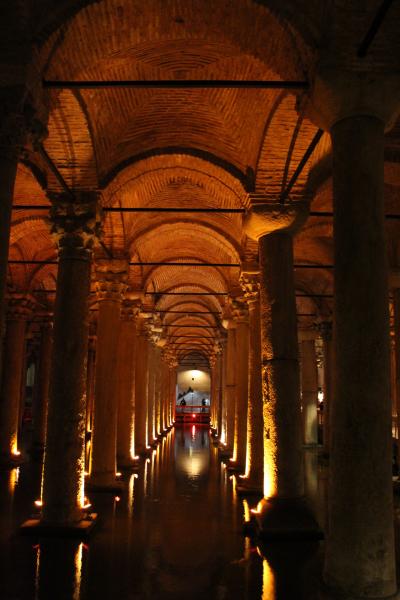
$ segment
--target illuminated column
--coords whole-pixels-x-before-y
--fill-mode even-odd
[[[216,353],[212,353],[209,358],[211,370],[211,378],[210,401],[210,426],[214,434],[216,432],[217,416],[217,405],[216,401],[217,389],[217,382],[218,372],[217,357]]]
[[[88,302],[90,287],[92,248],[99,229],[97,194],[80,192],[75,195],[76,200],[72,202],[68,194],[61,194],[54,198],[51,211],[52,229],[57,241],[59,258],[54,315],[53,347],[50,380],[45,459],[43,477],[43,498],[42,523],[68,527],[81,521],[84,499],[85,398],[87,346],[88,342]]]
[[[163,431],[161,423],[162,419],[162,369],[161,352],[161,348],[160,344],[162,340],[159,338],[156,345],[156,372],[155,395],[155,435],[157,438],[161,435]]]
[[[246,461],[247,427],[248,391],[248,368],[249,346],[248,311],[245,303],[235,300],[233,303],[233,310],[236,326],[236,358],[235,362],[236,378],[234,437],[232,462],[236,469],[245,471]]]
[[[46,322],[41,326],[40,349],[38,369],[36,377],[33,407],[33,423],[32,448],[34,452],[43,452],[45,444],[49,387],[51,360],[53,331],[51,322]]]
[[[377,116],[364,115],[345,117],[331,125],[333,159],[335,296],[334,313],[335,393],[331,416],[331,438],[330,525],[325,558],[325,579],[328,584],[357,596],[370,597],[385,597],[395,593],[396,585],[394,551],[391,420],[388,292],[384,215],[383,172],[384,150],[384,122]]]
[[[167,357],[164,350],[162,353],[162,358],[161,362],[162,374],[161,397],[161,426],[162,432],[165,432],[168,426],[168,401],[169,379],[169,371],[167,361]]]
[[[395,288],[393,291],[393,301],[394,323],[394,337],[395,369],[395,388],[394,392],[397,406],[397,427],[399,439],[400,441],[400,288]],[[398,455],[400,458],[400,446],[398,449]]]
[[[226,367],[226,338],[224,337],[220,340],[221,352],[219,358],[219,381],[218,400],[219,406],[217,427],[218,431],[218,435],[220,443],[225,442],[226,423],[225,400]]]
[[[97,280],[96,284],[99,310],[98,316],[94,407],[91,455],[90,477],[88,481],[91,489],[102,491],[112,491],[116,489],[116,452],[117,418],[118,409],[116,392],[117,384],[117,372],[118,342],[120,326],[120,316],[122,296],[126,289],[127,265],[125,260],[107,260],[96,267]]]
[[[261,351],[260,296],[260,281],[259,270],[254,267],[253,270],[243,269],[240,278],[241,285],[248,305],[249,315],[249,388],[247,422],[247,448],[245,477],[240,480],[237,490],[244,493],[246,492],[263,493],[263,462],[264,458],[263,443],[263,405],[261,379]]]
[[[135,457],[135,441],[134,437],[135,417],[135,378],[136,344],[137,337],[136,332],[136,318],[139,310],[129,301],[125,300],[121,312],[121,317],[118,347],[117,378],[116,394],[118,407],[117,444],[117,459],[118,467],[125,468],[130,468],[136,466]]]
[[[86,390],[86,432],[91,434],[93,426],[94,401],[95,389],[95,380],[96,358],[96,347],[97,339],[95,333],[95,323],[91,323],[89,330],[88,348],[87,367]]]
[[[332,333],[332,322],[328,321],[324,321],[319,324],[319,329],[323,342],[323,353],[324,375],[324,383],[323,416],[323,445],[325,454],[329,456],[330,450],[330,431],[331,409],[333,398],[333,369],[334,361],[333,356]]]
[[[138,318],[137,325],[137,338],[136,342],[137,346],[135,380],[135,448],[137,454],[145,453],[147,444],[147,405],[148,383],[149,370],[148,369],[148,346],[146,326],[143,318]]]
[[[262,383],[264,426],[264,498],[259,504],[256,519],[260,535],[265,538],[269,536],[287,538],[291,536],[313,538],[320,536],[317,525],[306,505],[304,498],[303,456],[301,426],[300,392],[296,308],[293,269],[293,234],[304,222],[308,210],[304,203],[296,202],[285,206],[280,203],[256,204],[247,216],[246,227],[248,235],[259,242],[259,257],[261,276],[260,285]]]
[[[32,302],[21,295],[20,297],[15,296],[8,301],[8,307],[3,359],[3,373],[0,400],[0,463],[11,463],[19,461],[18,436],[22,385],[24,374],[26,343],[25,339],[26,333],[26,324],[33,306]]]
[[[155,436],[155,382],[156,378],[155,351],[155,345],[150,333],[148,340],[148,344],[149,348],[148,353],[148,382],[147,405],[147,446],[150,447],[156,441]]]
[[[231,319],[223,321],[227,331],[226,358],[225,366],[226,370],[223,406],[225,428],[222,437],[222,442],[223,446],[226,450],[226,454],[232,454],[233,450],[234,438],[235,412],[236,394],[236,334],[235,336],[236,323]]]
[[[317,412],[318,396],[318,381],[317,364],[315,344],[315,332],[301,331],[299,332],[301,341],[301,378],[302,400],[303,436],[304,443],[307,445],[317,445],[318,441],[318,416]]]

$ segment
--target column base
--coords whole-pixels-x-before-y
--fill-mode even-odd
[[[313,515],[304,498],[292,499],[271,498],[267,499],[263,498],[259,503],[257,507],[257,511],[254,515],[255,526],[258,537],[263,540],[320,540],[324,538],[324,535]]]
[[[121,493],[125,487],[122,481],[118,480],[111,476],[107,475],[100,474],[98,475],[92,475],[85,480],[85,491],[92,492]]]
[[[239,473],[239,472],[243,473],[245,469],[244,468],[244,467],[237,462],[229,459],[226,463],[227,469],[228,472],[235,473]]]
[[[68,524],[64,525],[60,524],[48,524],[44,523],[38,518],[30,518],[21,525],[19,530],[21,534],[35,536],[56,536],[85,538],[90,535],[96,525],[98,517],[97,513],[87,513],[82,520],[74,524]]]
[[[6,470],[15,468],[26,462],[26,460],[22,455],[6,454],[1,454],[0,457],[0,469],[2,469]]]
[[[218,450],[220,459],[228,459],[232,457],[233,451],[233,450],[228,449],[224,446],[220,444],[218,446]]]
[[[131,459],[121,459],[121,461],[117,461],[118,467],[121,470],[130,472],[139,470],[139,458],[135,460]]]
[[[258,496],[261,500],[263,496],[263,488],[262,484],[258,485],[254,484],[248,478],[244,477],[240,477],[237,481],[236,488],[236,493],[240,496]]]

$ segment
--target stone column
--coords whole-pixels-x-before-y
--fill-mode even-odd
[[[227,335],[225,371],[225,382],[223,404],[223,413],[224,427],[222,434],[223,454],[228,456],[232,455],[233,450],[234,436],[235,412],[236,394],[236,337],[235,333],[236,325],[232,319],[228,319],[224,321],[224,325],[227,329]]]
[[[400,287],[393,290],[393,301],[394,323],[394,342],[395,364],[395,389],[394,393],[396,398],[397,415],[398,443],[398,456],[400,459]]]
[[[301,349],[301,378],[302,400],[303,438],[304,444],[308,446],[316,446],[318,443],[318,415],[317,411],[318,401],[318,383],[317,362],[315,344],[315,332],[311,331],[300,331]]]
[[[148,352],[148,380],[147,403],[147,446],[148,448],[152,446],[156,440],[155,437],[155,380],[156,376],[155,361],[155,347],[153,339],[149,335],[148,342],[149,349]]]
[[[323,342],[324,380],[324,397],[322,409],[323,413],[323,446],[325,455],[330,455],[330,435],[331,408],[333,400],[333,368],[334,364],[332,338],[332,323],[329,321],[324,321],[319,326],[320,334],[322,338]]]
[[[114,491],[119,488],[116,479],[116,445],[118,408],[116,391],[117,387],[117,368],[120,360],[124,360],[118,354],[118,342],[120,326],[120,316],[122,297],[126,289],[127,265],[126,260],[107,260],[98,265],[96,271],[97,281],[96,285],[99,309],[98,313],[94,411],[92,438],[90,475],[88,481],[90,488],[100,491]]]
[[[334,226],[334,325],[335,389],[331,415],[330,500],[329,533],[326,544],[324,578],[329,587],[344,595],[367,598],[392,596],[396,591],[393,514],[391,415],[390,382],[388,272],[385,239],[384,198],[384,128],[397,115],[400,95],[398,78],[369,72],[351,72],[330,62],[329,67],[321,61],[319,70],[315,75],[310,93],[310,107],[316,121],[331,134]]]
[[[3,359],[3,373],[0,398],[0,463],[12,465],[20,460],[20,452],[18,448],[18,437],[20,417],[21,392],[24,374],[26,342],[26,324],[32,308],[32,302],[21,294],[9,299],[8,307]]]
[[[43,477],[43,496],[42,523],[67,528],[82,520],[84,503],[85,393],[88,328],[88,302],[90,287],[92,249],[99,227],[97,194],[80,192],[75,197],[74,203],[66,193],[52,198],[53,204],[51,211],[52,229],[58,244],[59,258],[54,315],[53,350],[50,377],[46,443]]]
[[[246,466],[245,474],[237,487],[237,491],[241,493],[252,493],[259,494],[263,492],[263,461],[264,457],[263,444],[263,405],[261,379],[261,333],[259,292],[260,288],[259,277],[259,271],[255,267],[251,270],[243,269],[240,280],[248,304],[249,316],[249,388],[247,422],[247,443]]]
[[[137,324],[137,338],[136,342],[137,346],[136,361],[135,394],[135,445],[137,454],[142,454],[147,452],[147,405],[148,383],[148,347],[147,334],[145,326],[145,322],[143,318],[139,318]]]
[[[38,367],[35,384],[33,410],[33,422],[32,449],[34,453],[42,453],[45,447],[49,386],[52,349],[53,330],[51,322],[46,322],[41,327],[39,362]]]
[[[248,315],[246,303],[235,300],[233,304],[234,306],[234,316],[236,324],[236,362],[235,360],[236,380],[235,409],[234,434],[233,452],[231,464],[236,470],[240,470],[244,472],[246,463],[247,423],[248,395],[248,368],[249,346]]]
[[[88,344],[87,370],[86,387],[86,433],[91,435],[93,424],[94,401],[95,389],[96,352],[96,346],[97,340],[93,330],[91,335],[89,335]]]
[[[248,235],[259,242],[259,258],[261,274],[260,300],[261,312],[261,344],[264,429],[264,498],[258,505],[256,519],[260,534],[263,538],[317,537],[321,535],[304,499],[303,456],[301,426],[300,392],[296,308],[293,269],[293,251],[292,236],[304,222],[307,212],[307,205],[297,201],[286,206],[279,204],[259,204],[252,207],[245,224]]]
[[[125,301],[122,308],[118,349],[117,378],[117,384],[116,393],[118,405],[117,455],[118,467],[125,469],[134,468],[137,464],[135,460],[136,453],[135,452],[135,382],[136,342],[137,338],[136,331],[136,319],[139,309],[129,301]]]
[[[333,152],[335,289],[334,307],[335,397],[332,409],[332,437],[330,503],[330,528],[325,563],[325,579],[331,585],[364,597],[385,596],[394,593],[396,586],[394,555],[391,424],[388,293],[384,222],[383,183],[384,122],[373,116],[359,116],[339,120],[331,129]]]
[[[226,378],[226,338],[222,338],[220,342],[221,350],[219,357],[219,378],[218,401],[219,405],[218,410],[217,433],[221,444],[223,440],[223,433],[226,429],[226,425],[224,407],[224,394]]]

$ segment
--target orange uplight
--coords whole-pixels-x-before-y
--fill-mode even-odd
[[[121,472],[116,472],[116,477],[119,478],[123,475],[122,474]]]
[[[137,455],[133,457],[133,460],[139,460],[140,457]]]
[[[43,505],[43,504],[42,500],[38,499],[39,500],[35,500],[34,503],[37,507],[42,507]]]
[[[120,501],[120,497],[119,496],[115,496],[115,501],[118,502]]]
[[[18,450],[13,450],[12,454],[15,456],[20,456],[21,454],[22,453]]]

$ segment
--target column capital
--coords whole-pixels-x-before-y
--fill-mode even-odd
[[[91,256],[91,252],[96,240],[100,236],[101,214],[99,200],[99,194],[96,192],[77,192],[72,199],[68,193],[54,193],[50,192],[48,195],[52,205],[50,211],[51,232],[59,249],[60,257],[67,256],[74,256],[78,258],[87,258]]]
[[[246,214],[243,225],[246,233],[250,238],[257,241],[264,236],[276,232],[285,232],[291,234],[296,233],[303,225],[307,218],[309,210],[309,203],[305,201],[301,201],[291,203],[283,204],[279,202],[258,204],[254,204]]]
[[[35,308],[37,308],[37,304],[36,300],[28,295],[20,293],[14,293],[7,296],[7,316],[8,320],[16,320],[21,321],[30,319],[34,313]]]
[[[234,321],[238,324],[244,323],[248,323],[248,310],[247,303],[244,297],[240,297],[232,300],[232,312]]]
[[[135,321],[140,312],[140,306],[138,302],[139,301],[131,300],[124,298],[121,308],[121,320],[126,321]]]
[[[334,66],[322,65],[318,70],[312,83],[310,92],[304,99],[305,104],[304,108],[307,115],[314,123],[326,131],[330,131],[337,122],[347,118],[365,116],[374,117],[384,122],[390,128],[398,114],[400,98],[400,80],[397,73],[391,73],[355,72]]]
[[[244,294],[244,298],[250,307],[259,301],[260,285],[260,270],[248,271],[242,270],[240,274],[239,280]]]
[[[107,300],[112,300],[121,301],[125,292],[127,289],[127,284],[129,264],[126,259],[107,259],[96,264],[96,284],[95,284],[98,301]]]

